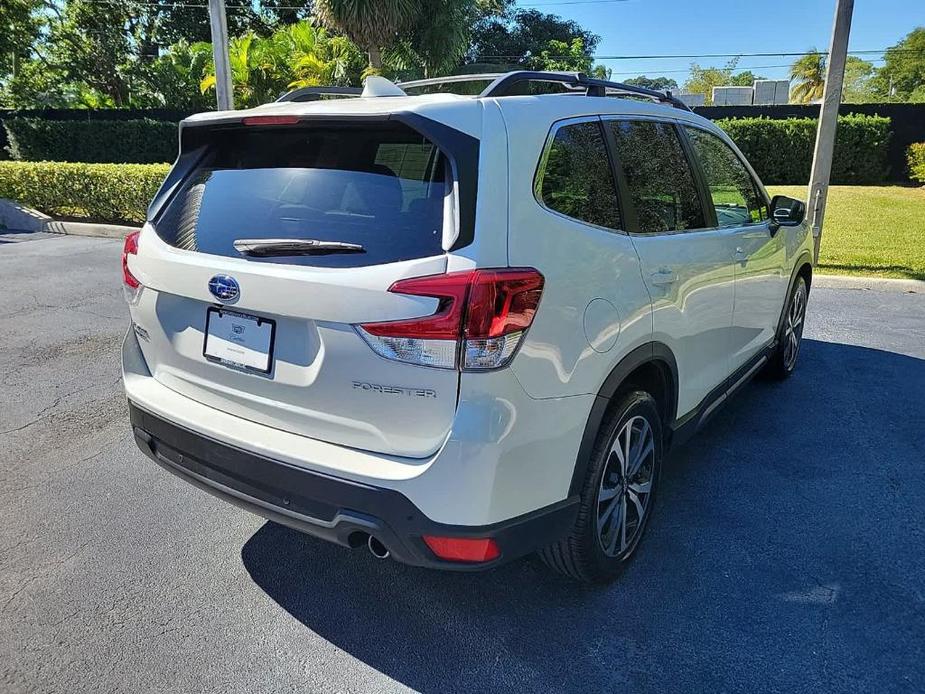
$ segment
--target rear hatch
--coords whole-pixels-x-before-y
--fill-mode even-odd
[[[447,229],[457,217],[449,157],[423,134],[400,122],[374,121],[242,125],[238,123],[197,129],[195,150],[182,155],[167,183],[172,189],[142,234],[130,268],[144,287],[131,309],[141,348],[153,377],[169,388],[208,406],[279,429],[336,444],[401,456],[422,457],[434,452],[447,436],[456,409],[459,373],[454,368],[431,368],[385,359],[374,352],[354,326],[361,323],[404,319],[436,313],[439,299],[388,292],[396,280],[446,272]]]

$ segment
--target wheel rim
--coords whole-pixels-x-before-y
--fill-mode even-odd
[[[786,318],[784,336],[784,366],[788,371],[792,369],[796,362],[800,347],[806,306],[806,285],[801,281],[794,293]]]
[[[643,529],[650,505],[654,478],[656,449],[653,428],[645,417],[634,416],[624,424],[612,442],[601,480],[598,497],[597,514],[597,536],[602,550],[608,556],[617,557],[632,549]]]

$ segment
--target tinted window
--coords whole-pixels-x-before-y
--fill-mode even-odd
[[[767,209],[754,181],[742,162],[729,146],[718,137],[712,134],[696,128],[686,128],[691,144],[701,164],[715,209],[719,226],[741,226],[767,219]]]
[[[162,239],[180,248],[233,257],[243,257],[232,247],[235,239],[293,238],[339,241],[363,245],[364,253],[248,258],[255,261],[339,267],[377,264],[441,253],[446,166],[438,148],[404,125],[391,124],[383,126],[251,129],[243,128],[216,131],[201,166],[192,173],[154,225]]]
[[[612,173],[599,122],[585,122],[562,126],[558,129],[547,153],[544,169],[541,173],[541,197],[544,204],[551,209],[573,218],[592,224],[613,229],[622,228]]]
[[[645,121],[608,121],[608,127],[612,128],[616,143],[617,155],[625,175],[630,196],[637,215],[639,232],[651,233],[700,228],[706,226],[702,207],[689,163],[685,155],[677,132],[671,124]]]

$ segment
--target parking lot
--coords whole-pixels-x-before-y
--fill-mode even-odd
[[[120,287],[118,240],[7,234],[0,243],[0,691],[183,691],[249,692],[496,691],[924,691],[925,677],[925,295],[900,288],[813,288],[800,367],[785,385],[757,381],[729,403],[699,436],[672,457],[644,545],[623,579],[608,588],[584,588],[548,572],[538,560],[525,560],[486,574],[458,575],[410,568],[307,538],[214,499],[162,471],[137,451],[128,428],[117,350],[128,321]]]

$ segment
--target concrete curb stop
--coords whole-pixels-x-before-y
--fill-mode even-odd
[[[0,234],[3,230],[19,232],[38,232],[121,239],[131,232],[139,230],[140,226],[101,224],[85,222],[63,221],[56,220],[36,210],[24,206],[14,201],[0,198]]]

